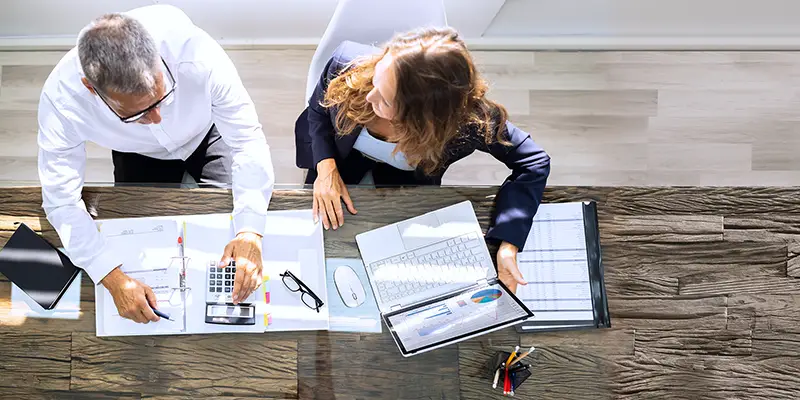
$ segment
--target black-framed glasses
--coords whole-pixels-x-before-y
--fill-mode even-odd
[[[165,93],[163,97],[153,104],[145,109],[130,116],[126,117],[121,116],[110,106],[108,101],[104,97],[99,90],[96,90],[97,95],[118,118],[124,123],[129,123],[136,122],[149,112],[158,106],[173,94],[177,87],[177,84],[172,74],[165,61],[161,58],[162,63],[166,70],[172,87]]]
[[[317,311],[319,314],[321,308],[324,304],[319,297],[298,278],[287,269],[286,272],[280,275],[286,288],[293,292],[301,291],[301,299],[306,306]]]

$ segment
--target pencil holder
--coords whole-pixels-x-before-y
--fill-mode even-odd
[[[511,354],[512,353],[502,351],[496,353],[491,359],[486,362],[485,375],[492,384],[497,373],[498,375],[497,386],[496,390],[502,391],[505,383],[505,369],[503,365]],[[528,367],[523,367],[523,363],[519,362],[510,370],[514,372],[512,381],[515,392],[532,374],[529,370],[530,365],[525,365]],[[508,377],[511,378],[511,373]]]

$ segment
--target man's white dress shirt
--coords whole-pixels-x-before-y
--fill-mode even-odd
[[[274,173],[269,149],[253,103],[242,83],[233,63],[216,41],[198,27],[179,9],[169,5],[154,5],[136,9],[126,13],[140,21],[154,38],[161,56],[173,74],[177,88],[171,100],[161,106],[162,123],[149,125],[122,122],[99,98],[88,91],[81,81],[83,75],[76,47],[68,52],[59,62],[46,81],[40,99],[38,114],[39,175],[42,186],[43,206],[49,222],[55,227],[71,260],[84,269],[96,284],[122,262],[118,256],[107,250],[104,240],[81,198],[86,162],[85,142],[90,141],[117,151],[137,153],[160,159],[187,159],[196,149],[214,123],[225,143],[232,148],[233,221],[236,232],[249,231],[264,234],[266,214],[274,183]],[[226,243],[220,243],[220,253]]]

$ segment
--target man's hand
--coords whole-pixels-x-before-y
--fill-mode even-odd
[[[263,283],[262,270],[262,236],[252,232],[241,232],[225,247],[223,255],[219,265],[221,267],[227,266],[231,260],[235,262],[236,269],[234,286],[232,296],[233,303],[237,304],[245,299],[257,289]]]
[[[138,323],[146,323],[159,321],[160,319],[153,311],[157,305],[156,297],[152,290],[149,286],[129,277],[117,267],[102,279],[101,282],[110,293],[116,305],[119,315],[125,318],[130,319]]]
[[[500,246],[497,253],[497,257],[498,277],[509,289],[512,293],[516,293],[517,285],[526,285],[527,283],[520,272],[516,261],[516,257],[518,252],[518,248],[512,244],[503,241]]]

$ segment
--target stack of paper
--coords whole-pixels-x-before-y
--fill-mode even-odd
[[[525,329],[550,329],[564,327],[592,325],[594,318],[582,203],[568,203],[541,204],[535,217],[523,251],[518,254],[518,266],[528,285],[518,285],[517,295],[534,314],[535,325],[524,326]]]

